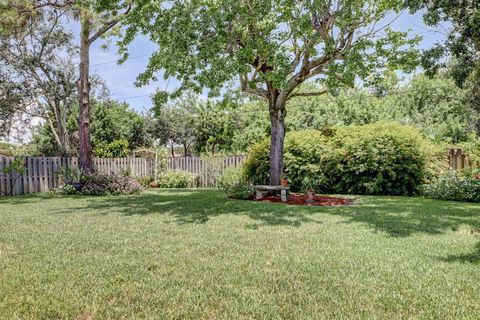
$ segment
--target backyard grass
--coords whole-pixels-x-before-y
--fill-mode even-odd
[[[305,207],[225,199],[220,192],[213,190],[152,190],[133,196],[107,197],[58,197],[47,195],[0,198],[0,319],[270,319],[357,318],[397,319],[401,318],[480,319],[480,205],[400,197],[357,197],[357,205],[342,207]]]

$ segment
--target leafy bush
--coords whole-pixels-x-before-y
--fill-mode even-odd
[[[435,181],[429,184],[423,185],[422,192],[425,197],[436,199],[445,200],[465,201],[474,202],[480,202],[480,178],[477,173],[472,175],[469,171],[461,172],[457,172],[453,170],[449,170],[442,175]]]
[[[159,188],[182,188],[193,187],[195,180],[195,175],[185,171],[178,170],[176,171],[168,171],[160,174],[157,180]]]
[[[151,185],[149,184],[154,181],[154,178],[150,176],[146,176],[144,177],[134,177],[136,181],[140,184],[145,188],[147,188]]]
[[[225,171],[219,178],[217,187],[227,194],[226,195],[233,198],[242,199],[246,199],[250,198],[253,194],[254,190],[253,185],[246,177],[242,168],[233,168]]]
[[[123,139],[115,140],[105,145],[101,145],[97,146],[94,150],[94,154],[96,157],[107,158],[121,158],[126,157],[130,155],[130,150],[128,141]]]
[[[82,180],[83,175],[80,169],[72,167],[61,167],[56,173],[56,175],[61,185],[62,184],[69,184],[81,182]]]
[[[478,138],[473,138],[468,141],[460,144],[459,147],[463,149],[464,153],[467,155],[469,160],[474,163],[478,165],[480,165],[480,139]]]
[[[141,184],[133,178],[127,176],[117,175],[109,175],[95,173],[85,176],[81,191],[81,194],[86,195],[109,195],[132,194],[140,192],[142,188]]]
[[[377,123],[361,126],[338,127],[327,132],[311,130],[287,133],[284,151],[284,172],[289,178],[292,189],[297,190],[302,189],[302,183],[306,177],[314,181],[315,189],[320,192],[350,193],[359,194],[378,194],[409,195],[418,193],[421,185],[433,179],[439,170],[444,152],[423,138],[419,130],[412,127],[389,123]],[[268,181],[269,142],[266,140],[253,147],[250,151],[245,164],[245,170],[247,177],[256,183],[264,183]]]

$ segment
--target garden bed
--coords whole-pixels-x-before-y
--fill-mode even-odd
[[[296,205],[319,206],[337,206],[348,205],[353,203],[352,199],[341,198],[337,197],[316,195],[314,198],[314,202],[310,203],[306,201],[307,197],[302,194],[292,193],[287,196],[287,202],[282,202],[281,198],[277,195],[271,196],[266,196],[262,199],[259,200],[251,199],[255,201],[268,202],[277,202],[286,204],[291,205]]]

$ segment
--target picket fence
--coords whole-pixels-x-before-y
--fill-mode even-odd
[[[12,194],[13,195],[29,194],[41,192],[47,192],[59,186],[58,171],[65,167],[78,168],[78,158],[53,157],[20,157],[26,168],[26,172],[15,181],[8,175],[3,172],[3,169],[10,165],[15,158],[11,157],[0,156],[0,196]],[[243,162],[244,156],[220,156],[207,158],[195,157],[172,157],[168,159],[168,170],[181,170],[191,172],[197,177],[195,185],[198,187],[212,187],[216,185],[218,177],[227,168],[240,166]],[[109,174],[119,174],[127,172],[133,176],[140,177],[154,176],[155,172],[155,158],[135,158],[93,158],[93,168],[97,172]]]

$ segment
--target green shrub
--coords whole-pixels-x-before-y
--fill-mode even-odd
[[[154,178],[150,176],[146,176],[144,177],[134,177],[135,180],[143,186],[141,187],[147,188],[151,185],[149,184],[154,181]]]
[[[288,176],[293,190],[301,190],[304,179],[309,177],[318,192],[352,193],[357,194],[376,194],[409,195],[418,193],[421,185],[433,179],[441,166],[443,151],[433,145],[421,136],[420,131],[412,127],[389,123],[377,123],[361,126],[338,127],[328,132],[311,130],[287,133],[284,152],[284,173]],[[264,183],[268,181],[268,172],[269,146],[268,141],[263,141],[251,149],[245,164],[245,170],[247,177],[255,183]]]
[[[480,202],[480,179],[478,179],[478,175],[471,175],[470,172],[457,172],[453,170],[449,170],[432,183],[424,185],[422,189],[422,193],[425,197],[434,199],[459,201]]]
[[[128,141],[123,139],[115,140],[105,145],[100,145],[95,148],[93,153],[96,157],[105,158],[121,158],[126,157],[130,155],[130,150]]]
[[[191,173],[184,171],[178,170],[176,171],[168,171],[160,174],[157,180],[159,188],[182,188],[193,187],[196,176]]]
[[[246,177],[242,168],[233,168],[227,170],[220,176],[218,180],[217,187],[224,192],[227,196],[238,199],[246,199],[250,198],[254,194],[253,185]]]

